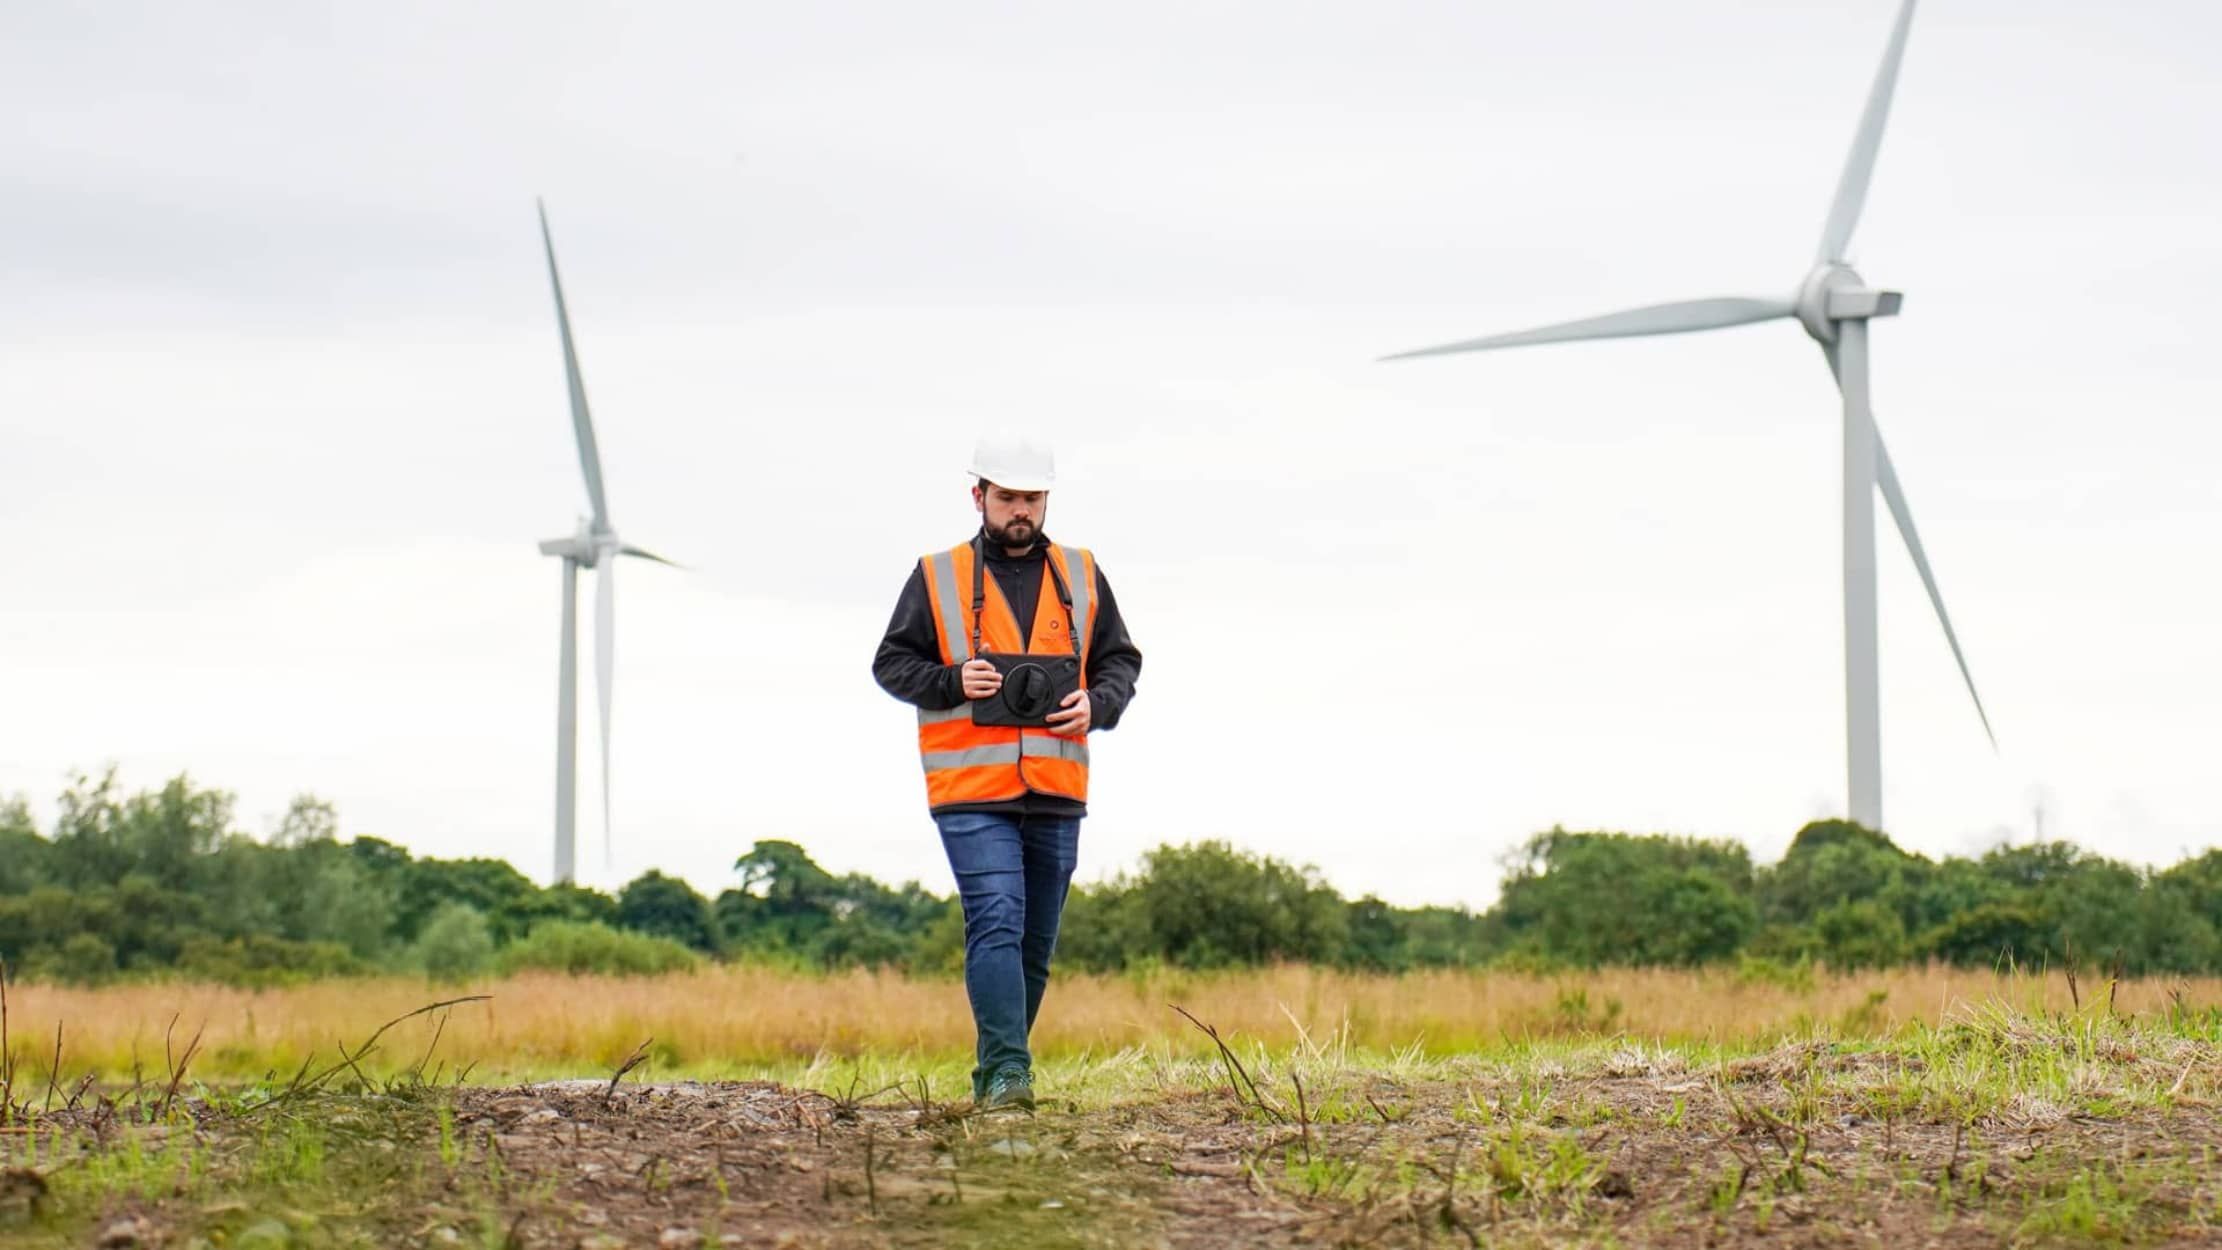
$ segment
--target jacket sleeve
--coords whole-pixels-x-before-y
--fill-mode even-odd
[[[930,710],[947,710],[965,703],[958,666],[941,663],[939,643],[922,567],[914,564],[874,658],[873,675],[880,686],[897,699]]]
[[[1090,694],[1092,730],[1114,729],[1134,695],[1143,657],[1130,636],[1106,576],[1099,562],[1096,567],[1096,587],[1099,599],[1091,636],[1087,679]]]

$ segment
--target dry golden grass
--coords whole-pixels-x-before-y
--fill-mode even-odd
[[[952,1058],[971,1050],[972,1034],[961,982],[865,972],[818,976],[748,967],[720,967],[689,974],[641,979],[531,975],[454,987],[405,978],[338,981],[262,991],[183,983],[83,989],[20,984],[10,988],[8,1021],[20,1072],[45,1076],[59,1023],[66,1076],[95,1071],[128,1080],[135,1066],[160,1074],[173,1018],[172,1049],[204,1032],[195,1076],[236,1078],[290,1073],[314,1052],[331,1061],[341,1040],[358,1045],[382,1023],[435,1000],[486,993],[492,1000],[453,1009],[436,1050],[446,1072],[475,1063],[474,1080],[605,1073],[649,1037],[657,1074],[729,1075],[792,1067],[821,1055],[913,1055]],[[1279,1049],[1299,1042],[1299,1023],[1313,1044],[1440,1055],[1592,1030],[1663,1042],[1765,1046],[1788,1036],[1880,1037],[1910,1022],[1937,1023],[1961,1005],[2000,1002],[2028,1010],[2059,1011],[2071,1006],[2064,977],[1932,967],[1815,978],[1808,988],[1740,977],[1732,971],[1610,970],[1584,974],[1530,975],[1495,972],[1432,972],[1390,977],[1286,967],[1241,973],[1062,977],[1054,983],[1034,1041],[1044,1057],[1166,1046],[1185,1053],[1202,1042],[1169,1007],[1181,1004],[1223,1031]],[[2125,982],[2115,1000],[2123,1013],[2165,1009],[2171,988],[2200,1006],[2222,1001],[2222,979]],[[433,1038],[429,1016],[392,1030],[367,1065],[391,1070],[415,1063]],[[2085,1007],[2107,988],[2084,986]]]

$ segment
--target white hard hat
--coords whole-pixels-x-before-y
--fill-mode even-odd
[[[1055,474],[1054,453],[1047,443],[1031,436],[1014,433],[991,433],[981,437],[975,445],[970,471],[976,477],[1013,491],[1047,491],[1052,487]]]

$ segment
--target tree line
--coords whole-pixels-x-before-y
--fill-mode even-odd
[[[1866,968],[1912,962],[2044,965],[2079,961],[2132,973],[2222,973],[2222,850],[2149,871],[2057,841],[1932,860],[1855,824],[1825,820],[1801,828],[1778,864],[1757,865],[1735,840],[1552,830],[1536,835],[1503,863],[1499,899],[1488,909],[1394,906],[1374,897],[1345,898],[1314,869],[1213,841],[1161,846],[1112,880],[1072,890],[1059,947],[1060,966],[1104,972],[1161,966],[1204,969],[1298,962],[1386,972],[1447,967],[1575,968],[1624,965]],[[951,894],[825,870],[793,841],[758,840],[736,858],[733,883],[711,899],[680,879],[651,870],[612,894],[570,885],[541,887],[502,860],[421,858],[374,836],[343,839],[331,804],[303,795],[267,839],[237,831],[232,796],[176,776],[158,789],[124,793],[112,773],[74,778],[42,832],[23,799],[0,800],[0,955],[11,975],[74,983],[179,976],[258,985],[322,976],[402,972],[458,977],[524,969],[652,973],[736,958],[810,969],[889,967],[919,973],[956,972],[962,963],[962,913]]]

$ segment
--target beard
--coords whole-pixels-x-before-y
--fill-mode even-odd
[[[992,542],[1008,548],[1024,548],[1035,542],[1041,533],[1038,524],[1031,520],[1013,521],[1009,525],[999,527],[991,521],[983,520],[983,529],[987,538]]]

